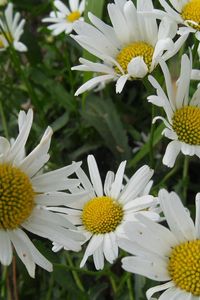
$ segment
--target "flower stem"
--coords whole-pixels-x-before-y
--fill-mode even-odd
[[[7,124],[4,111],[2,102],[0,99],[0,114],[2,122],[2,126],[4,131],[4,134],[7,139],[9,139],[8,127]]]
[[[151,126],[150,134],[149,143],[149,154],[150,164],[151,168],[154,168],[154,153],[153,144],[154,138],[155,126],[152,121]],[[152,107],[152,120],[153,122],[153,118],[155,117],[155,108],[153,104]]]
[[[189,163],[189,156],[185,156],[184,160],[183,169],[182,181],[183,187],[183,203],[186,204],[187,197],[188,183],[189,177],[188,179]]]
[[[5,266],[2,267],[3,269],[1,283],[1,288],[0,299],[6,299],[6,287],[7,271],[7,267]]]
[[[115,281],[111,272],[109,274],[109,279],[111,283],[114,294],[118,293],[117,292],[117,287]]]
[[[77,271],[73,270],[71,271],[76,284],[80,291],[81,290],[83,292],[85,292],[85,290],[81,281],[78,275]],[[74,266],[74,265],[71,258],[69,254],[67,253],[66,255],[67,261],[69,265],[69,266],[73,268]]]
[[[13,286],[14,300],[19,300],[18,294],[17,283],[17,279],[16,264],[16,258],[17,257],[13,256],[12,267],[13,282]]]
[[[129,294],[129,298],[130,300],[134,300],[134,295],[132,287],[131,279],[131,275],[130,273],[128,277],[127,275],[127,283]]]

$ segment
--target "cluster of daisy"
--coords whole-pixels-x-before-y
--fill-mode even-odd
[[[119,247],[133,255],[122,259],[122,268],[127,271],[145,276],[156,281],[168,282],[150,289],[146,293],[148,299],[152,299],[154,293],[166,290],[159,298],[160,300],[177,299],[200,299],[200,192],[196,196],[196,212],[195,225],[176,192],[169,193],[164,189],[160,190],[157,197],[150,195],[153,172],[147,165],[143,166],[125,183],[125,160],[120,164],[116,173],[108,170],[103,183],[95,158],[90,154],[87,159],[89,178],[81,167],[81,162],[74,162],[70,165],[45,173],[41,171],[49,159],[49,149],[53,129],[47,128],[38,146],[26,156],[24,151],[33,120],[33,110],[27,112],[21,111],[18,117],[19,134],[13,143],[0,136],[0,260],[3,265],[11,264],[14,249],[28,270],[30,276],[34,277],[36,264],[49,271],[53,270],[52,265],[35,247],[24,231],[28,231],[53,242],[53,251],[65,250],[80,251],[82,246],[87,243],[80,267],[84,266],[91,255],[96,269],[103,269],[105,260],[112,264],[118,256]],[[191,97],[189,93],[191,78],[199,80],[200,70],[192,70],[192,55],[182,54],[180,75],[175,86],[166,62],[178,52],[192,32],[197,43],[200,39],[200,0],[169,0],[170,4],[164,0],[159,0],[164,10],[154,9],[152,0],[137,0],[137,6],[130,0],[116,0],[106,6],[112,25],[108,25],[91,13],[87,14],[91,24],[85,22],[82,17],[85,1],[69,0],[69,8],[59,0],[54,0],[54,10],[43,22],[54,23],[48,26],[53,35],[75,32],[71,37],[83,48],[95,56],[102,62],[93,62],[80,57],[80,65],[72,68],[73,70],[88,71],[100,74],[82,85],[77,91],[76,96],[95,87],[104,87],[109,81],[116,81],[116,92],[120,93],[125,87],[126,82],[145,78],[148,74],[148,79],[157,94],[148,96],[148,101],[154,105],[161,107],[166,114],[166,118],[157,115],[152,121],[163,120],[165,127],[163,134],[171,140],[166,149],[162,163],[170,168],[174,166],[179,153],[200,158],[200,84]],[[20,20],[20,13],[13,14],[13,6],[10,2],[0,18],[0,49],[4,50],[11,45],[17,50],[22,52],[27,50],[26,46],[19,40],[23,32],[25,20]],[[158,82],[151,74],[158,64],[161,68],[166,86],[166,93]],[[164,217],[170,229],[160,224]]]

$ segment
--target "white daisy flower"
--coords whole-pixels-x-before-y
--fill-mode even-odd
[[[124,235],[123,227],[127,221],[135,219],[135,215],[139,210],[145,215],[157,221],[159,218],[159,214],[153,210],[149,211],[149,207],[155,207],[156,199],[152,196],[146,194],[145,190],[150,189],[149,181],[154,172],[146,165],[142,167],[133,175],[125,186],[122,185],[126,161],[121,163],[115,175],[110,171],[108,172],[103,186],[97,165],[94,156],[88,155],[88,164],[90,181],[81,168],[76,171],[77,176],[81,182],[78,193],[72,193],[74,199],[66,204],[69,208],[60,208],[59,211],[67,214],[67,218],[77,226],[80,232],[84,234],[86,238],[85,242],[89,241],[82,260],[80,266],[83,267],[89,256],[93,255],[94,263],[97,270],[104,268],[104,256],[107,261],[111,263],[118,257],[118,238]],[[59,251],[62,246],[54,243],[53,251]],[[142,192],[145,194],[141,196]]]
[[[69,8],[63,3],[59,0],[55,0],[57,1],[54,1],[54,5],[57,10],[50,13],[50,16],[47,18],[45,18],[41,21],[49,23],[54,23],[50,25],[47,28],[52,31],[52,34],[56,36],[63,32],[67,34],[71,33],[73,29],[73,23],[79,19],[79,20],[83,20],[84,19],[80,16],[83,14],[85,6],[85,0],[81,0],[79,4],[79,0],[69,0]]]
[[[187,27],[182,27],[178,30],[180,34],[187,33],[185,32],[190,33],[190,32],[195,33],[196,38],[200,41],[200,1],[198,0],[169,0],[170,4],[174,7],[173,8],[170,6],[166,0],[159,0],[161,4],[170,17],[172,17],[178,24],[182,24],[186,26]]]
[[[14,249],[26,267],[31,277],[34,277],[36,264],[49,271],[52,271],[52,265],[46,258],[42,256],[29,239],[25,231],[28,231],[51,241],[63,242],[67,248],[76,251],[80,251],[80,242],[83,238],[80,233],[73,231],[77,228],[67,220],[47,210],[49,199],[51,205],[61,205],[66,193],[60,191],[79,185],[79,180],[75,179],[70,179],[67,177],[80,167],[80,163],[75,163],[60,169],[43,174],[37,173],[45,164],[49,159],[49,150],[52,133],[52,129],[48,126],[38,146],[28,155],[24,157],[24,148],[32,125],[33,115],[33,111],[30,109],[27,114],[21,110],[18,118],[19,132],[18,136],[12,144],[4,137],[0,137],[0,236],[0,262],[4,265],[8,265],[11,263]]]
[[[161,300],[196,300],[200,299],[200,276],[199,272],[200,268],[200,192],[196,197],[196,214],[195,225],[182,203],[177,194],[173,192],[169,193],[165,190],[161,190],[159,193],[160,204],[169,226],[170,230],[165,227],[150,220],[141,215],[138,215],[138,222],[133,222],[125,225],[125,231],[130,240],[128,244],[122,241],[122,248],[134,255],[122,259],[122,268],[130,272],[136,273],[154,280],[167,283],[151,288],[146,293],[147,299],[152,299],[154,293],[166,290],[158,299]]]
[[[168,145],[162,162],[169,167],[173,167],[176,159],[180,151],[185,155],[191,156],[196,155],[200,158],[200,85],[193,95],[192,99],[189,98],[189,91],[192,67],[189,58],[184,54],[181,61],[181,70],[179,79],[177,81],[177,88],[174,92],[173,83],[167,65],[163,62],[160,63],[165,79],[167,93],[166,95],[158,82],[151,76],[149,76],[149,80],[157,91],[157,95],[153,95],[148,97],[149,102],[161,107],[165,110],[167,120],[159,116],[154,118],[153,122],[159,119],[163,120],[166,127],[163,132],[164,135],[172,141]]]
[[[84,22],[78,21],[74,23],[74,29],[78,35],[71,35],[82,47],[103,61],[103,63],[95,63],[85,59],[80,58],[81,65],[73,67],[72,70],[89,71],[100,73],[100,76],[93,78],[81,86],[75,93],[76,96],[100,84],[104,84],[110,81],[117,81],[116,86],[116,92],[119,93],[122,91],[126,81],[145,77],[147,73],[151,73],[158,63],[159,58],[163,57],[164,61],[176,54],[187,37],[187,35],[182,36],[174,43],[172,39],[175,35],[177,31],[177,25],[168,18],[163,19],[158,27],[155,16],[148,14],[144,14],[145,11],[153,11],[153,7],[152,0],[143,1],[137,0],[137,9],[132,1],[115,1],[115,3],[109,4],[107,7],[112,26],[106,24],[91,13],[87,14],[93,26]]]
[[[27,47],[21,42],[20,43],[20,38],[24,31],[23,29],[24,27],[25,21],[23,18],[20,22],[20,14],[18,11],[17,13],[13,15],[13,4],[11,3],[10,2],[5,10],[5,13],[3,17],[0,18],[0,51],[2,51],[6,49],[11,43],[15,49],[20,52],[24,52],[27,51]]]

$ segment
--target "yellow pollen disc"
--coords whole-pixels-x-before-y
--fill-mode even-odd
[[[79,11],[74,11],[72,12],[66,17],[68,22],[71,22],[72,23],[80,18],[81,15]]]
[[[116,58],[116,60],[120,65],[125,73],[128,73],[127,69],[128,65],[132,59],[139,56],[142,57],[144,61],[148,67],[149,70],[151,65],[154,51],[154,49],[150,44],[143,42],[135,42],[133,43],[132,43],[123,48],[119,53]],[[120,70],[116,67],[116,72],[121,74]]]
[[[181,13],[182,17],[186,22],[187,20],[188,25],[197,30],[200,30],[200,1],[198,0],[190,0],[183,8]],[[198,24],[191,23],[194,22]],[[190,22],[191,21],[193,22]]]
[[[192,240],[194,241],[189,241],[181,244],[173,248],[169,260],[168,271],[172,279],[177,286],[182,289],[195,296],[200,296],[200,240]]]
[[[19,227],[30,215],[34,207],[34,198],[35,194],[32,185],[28,176],[19,169],[10,165],[6,164],[0,164],[0,229],[15,229]]]
[[[83,209],[82,216],[81,216],[83,224],[87,230],[93,233],[94,234],[103,234],[115,231],[117,227],[121,222],[123,218],[123,210],[121,205],[116,201],[109,197],[103,196],[101,197],[97,197],[92,199],[86,203]]]
[[[181,108],[176,111],[172,119],[173,125],[173,129],[176,133],[178,136],[179,140],[188,144],[195,145],[200,145],[200,107],[187,106]]]

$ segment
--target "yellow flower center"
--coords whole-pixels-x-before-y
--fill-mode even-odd
[[[15,229],[21,225],[30,215],[34,207],[34,196],[35,194],[32,185],[28,176],[19,169],[10,165],[6,164],[0,164],[0,229]]]
[[[181,108],[176,111],[172,119],[173,123],[173,128],[177,135],[179,140],[188,144],[195,145],[200,145],[200,107],[187,106]]]
[[[150,44],[143,42],[135,42],[133,43],[132,43],[123,48],[119,53],[116,58],[116,60],[122,68],[125,73],[128,73],[127,69],[128,65],[133,58],[138,57],[138,56],[143,58],[144,61],[148,67],[149,70],[151,65],[154,49]],[[116,72],[121,74],[120,70],[116,67]]]
[[[72,23],[80,18],[81,15],[79,11],[74,11],[72,12],[66,17],[68,22],[71,22]]]
[[[82,222],[86,229],[94,234],[103,234],[115,231],[115,230],[122,220],[124,215],[122,207],[118,202],[111,198],[109,197],[104,196],[100,197],[96,197],[92,199],[86,203],[83,209],[82,216]]]
[[[181,13],[182,17],[186,22],[187,20],[188,25],[197,30],[200,30],[200,1],[198,0],[190,0],[183,8]],[[196,24],[192,23],[193,22],[197,23]],[[190,22],[191,20],[192,22]]]
[[[173,248],[169,259],[168,270],[171,277],[175,284],[180,288],[195,296],[200,296],[200,240],[192,240],[194,241],[189,241],[181,244]]]
[[[8,32],[7,32],[4,34],[0,33],[0,48],[5,48],[5,46],[2,40],[5,39],[9,42],[12,43],[13,42],[13,38],[11,34]]]

